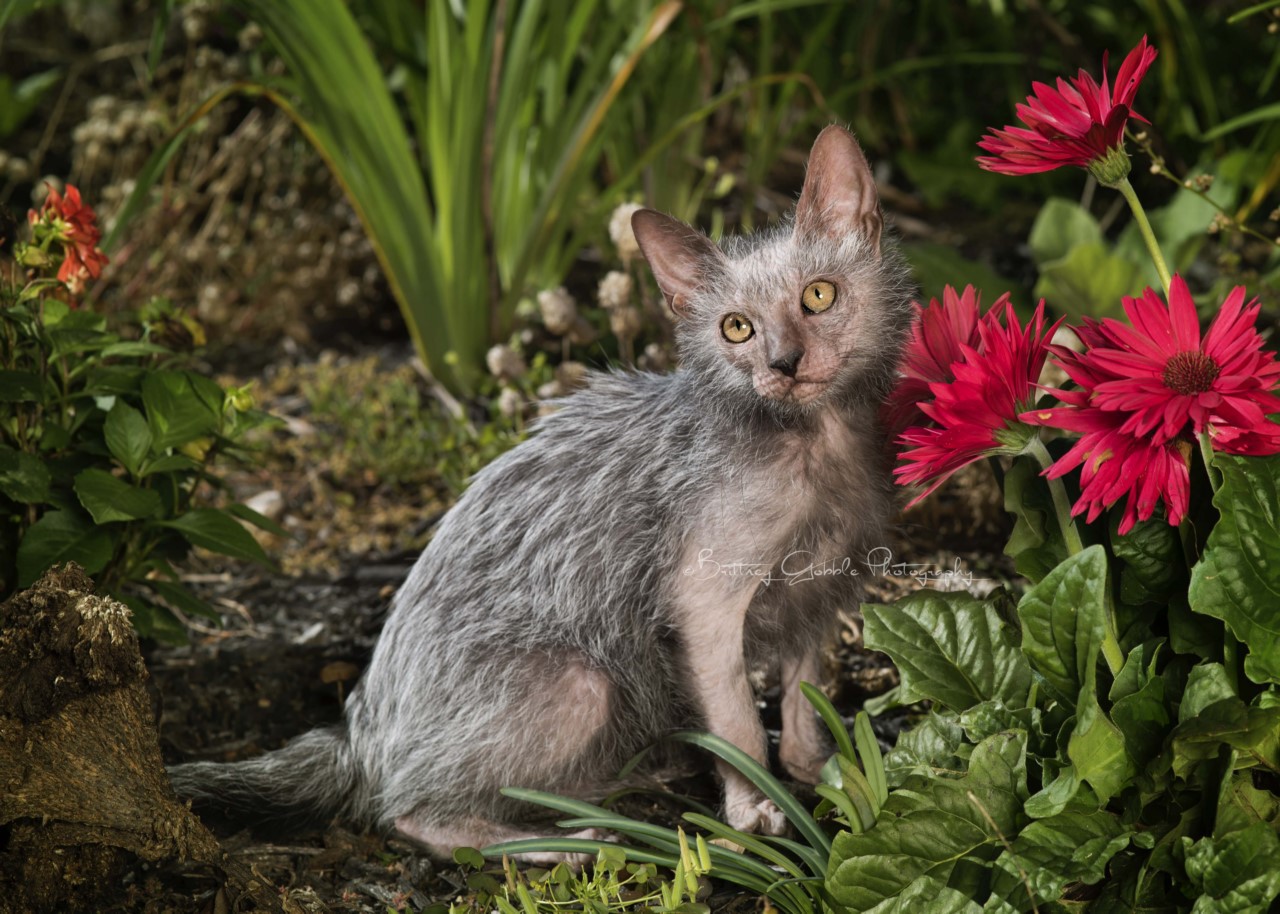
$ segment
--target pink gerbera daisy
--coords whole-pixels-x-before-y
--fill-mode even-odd
[[[920,410],[935,425],[908,429],[898,440],[904,451],[894,472],[899,484],[927,484],[927,489],[910,503],[918,503],[962,467],[992,454],[1021,452],[1028,431],[1017,417],[1033,405],[1037,392],[1036,384],[1048,353],[1048,345],[1060,321],[1046,328],[1043,300],[1024,329],[1005,295],[978,323],[979,347],[960,344],[962,360],[951,365],[955,380],[929,382],[928,387],[934,399],[920,403]]]
[[[1168,522],[1178,525],[1187,510],[1189,457],[1195,436],[1208,432],[1213,448],[1230,454],[1280,454],[1280,427],[1266,417],[1280,411],[1280,398],[1273,393],[1280,371],[1275,355],[1265,351],[1255,325],[1260,308],[1256,300],[1245,306],[1242,286],[1231,291],[1203,338],[1193,300],[1181,276],[1172,277],[1168,305],[1150,288],[1141,298],[1124,298],[1124,307],[1132,327],[1113,319],[1089,321],[1075,331],[1087,348],[1082,354],[1054,347],[1059,363],[1080,389],[1056,392],[1064,406],[1023,415],[1023,421],[1083,433],[1079,442],[1046,473],[1054,478],[1082,465],[1082,495],[1073,512],[1089,511],[1089,521],[1125,495],[1129,496],[1120,532],[1127,532],[1137,520],[1150,518],[1159,500],[1164,500]]]
[[[981,295],[972,285],[967,285],[960,294],[950,285],[944,287],[942,301],[933,298],[926,308],[913,301],[917,316],[900,366],[901,377],[884,406],[880,417],[891,441],[910,426],[923,424],[926,420],[918,404],[932,396],[928,385],[933,382],[948,382],[953,379],[952,365],[965,357],[961,347],[975,348],[980,344],[978,331]],[[1010,296],[1006,293],[992,305],[992,310],[1002,307]]]
[[[1143,78],[1158,52],[1148,45],[1145,34],[1139,44],[1127,55],[1118,72],[1113,90],[1107,82],[1107,57],[1104,52],[1101,85],[1082,69],[1073,80],[1057,79],[1057,89],[1039,81],[1033,84],[1034,94],[1015,108],[1024,125],[993,129],[977,145],[993,155],[978,157],[979,166],[987,170],[1015,176],[1043,172],[1067,165],[1090,169],[1101,182],[1112,186],[1129,172],[1129,163],[1123,148],[1124,129],[1130,117],[1146,122],[1131,106]]]

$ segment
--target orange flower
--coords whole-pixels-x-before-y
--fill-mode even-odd
[[[32,228],[43,225],[52,230],[53,237],[63,245],[64,259],[56,277],[78,294],[88,278],[98,278],[109,259],[97,246],[102,237],[93,209],[83,203],[79,191],[75,186],[67,184],[65,197],[50,185],[48,196],[40,212],[31,209],[27,215]]]

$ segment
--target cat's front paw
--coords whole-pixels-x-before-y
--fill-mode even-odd
[[[775,836],[784,834],[787,825],[785,816],[772,800],[757,793],[753,793],[732,797],[726,797],[726,821],[732,828],[749,833],[757,833]]]

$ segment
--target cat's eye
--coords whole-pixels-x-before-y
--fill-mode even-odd
[[[733,313],[724,317],[722,323],[722,333],[727,340],[733,343],[744,343],[754,335],[754,329],[750,321],[740,313]]]
[[[819,313],[829,309],[836,301],[836,286],[830,282],[819,280],[806,285],[802,295],[802,306],[808,313]]]

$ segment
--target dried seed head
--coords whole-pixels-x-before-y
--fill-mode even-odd
[[[598,299],[601,306],[607,310],[612,310],[626,306],[630,301],[633,288],[633,282],[630,275],[621,271],[610,271],[601,280],[598,287]]]
[[[497,407],[501,415],[512,418],[518,415],[522,412],[524,402],[521,394],[513,388],[504,386],[500,392],[497,401]]]
[[[564,361],[556,368],[555,375],[556,380],[567,390],[572,391],[585,386],[587,369],[583,363],[575,361]]]
[[[501,379],[513,379],[523,376],[527,368],[522,356],[509,346],[505,345],[495,345],[489,349],[486,355],[486,364],[491,374]]]
[[[563,336],[570,333],[578,316],[575,302],[562,285],[554,290],[545,290],[538,293],[537,300],[542,320],[548,331],[557,336]]]
[[[632,214],[644,207],[634,203],[625,203],[618,206],[611,215],[608,228],[610,236],[623,262],[627,263],[641,252],[632,228],[631,221]]]
[[[641,330],[641,317],[638,309],[629,306],[615,309],[610,314],[610,325],[611,331],[616,337],[631,339],[635,338]]]

